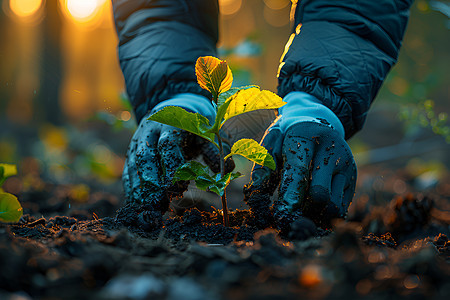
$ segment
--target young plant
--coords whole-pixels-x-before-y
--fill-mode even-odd
[[[4,192],[1,187],[7,178],[17,174],[17,169],[15,165],[7,164],[0,164],[0,222],[18,222],[23,214],[23,210],[17,198],[13,195],[9,193]]]
[[[173,126],[195,134],[209,141],[219,149],[220,157],[220,173],[212,175],[208,167],[196,161],[190,161],[179,167],[173,176],[173,182],[184,180],[195,180],[197,188],[206,191],[211,191],[221,197],[224,225],[229,227],[229,221],[226,197],[226,188],[231,181],[242,176],[239,172],[233,172],[225,173],[225,161],[229,156],[240,155],[257,164],[275,169],[275,161],[265,148],[253,139],[242,139],[233,144],[231,151],[228,155],[224,156],[223,140],[220,131],[225,122],[232,118],[247,112],[263,109],[277,109],[285,104],[279,96],[267,90],[261,90],[256,86],[250,86],[238,88],[231,88],[233,78],[232,73],[226,62],[211,56],[198,58],[195,68],[198,84],[204,89],[209,91],[212,96],[212,103],[216,111],[216,118],[212,126],[206,117],[197,113],[191,113],[178,106],[168,106],[150,116],[150,120]]]

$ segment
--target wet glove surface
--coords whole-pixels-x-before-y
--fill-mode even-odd
[[[123,186],[129,202],[145,204],[152,210],[164,212],[168,209],[171,198],[181,196],[188,186],[188,182],[180,182],[172,183],[173,176],[177,168],[187,161],[200,155],[210,168],[215,172],[219,172],[219,151],[213,144],[199,137],[174,127],[147,120],[150,115],[166,106],[172,105],[182,107],[191,112],[199,112],[211,120],[215,117],[215,113],[209,100],[204,97],[192,94],[181,94],[171,99],[163,102],[158,105],[142,119],[133,137],[129,147],[123,173]],[[227,167],[232,169],[235,165],[229,160]]]
[[[301,216],[305,216],[315,221],[316,224],[326,225],[332,218],[345,216],[354,193],[356,178],[356,166],[350,149],[344,138],[344,132],[341,124],[335,115],[325,107],[318,103],[315,98],[305,93],[295,92],[285,97],[287,104],[280,111],[280,116],[267,131],[263,139],[262,143],[274,157],[277,163],[276,172],[262,166],[255,166],[252,172],[251,181],[244,191],[246,201],[254,213],[262,219],[267,219],[270,203],[270,198],[278,186],[278,198],[274,203],[272,212],[276,223],[281,231],[289,231],[291,224]]]

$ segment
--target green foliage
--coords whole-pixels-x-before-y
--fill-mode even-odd
[[[260,165],[269,167],[270,169],[275,170],[276,166],[273,157],[268,153],[267,149],[262,146],[253,139],[242,139],[236,142],[235,142],[231,149],[231,152],[224,158],[226,159],[233,155],[240,155],[255,163]]]
[[[435,105],[433,100],[427,100],[417,104],[412,104],[408,106],[400,112],[400,119],[404,121],[409,125],[419,125],[425,128],[431,128],[434,133],[441,136],[445,139],[447,143],[450,143],[450,126],[448,123],[448,115],[443,112],[438,114],[435,110]]]
[[[236,173],[232,172],[225,174],[222,178],[221,174],[217,174],[213,176],[209,174],[209,168],[198,162],[194,161],[190,161],[178,168],[173,178],[173,182],[184,180],[194,180],[198,189],[205,191],[210,191],[215,193],[219,196],[223,196],[226,188],[232,180],[243,176],[241,173],[237,172]]]
[[[13,176],[17,174],[17,169],[16,165],[1,163],[0,164],[0,187],[2,186],[4,182],[8,177]]]
[[[0,166],[0,222],[18,222],[21,217],[23,213],[23,210],[19,202],[15,196],[9,193],[4,192],[1,188],[4,182],[8,177],[13,176],[17,174],[17,169],[15,165],[1,163]]]
[[[209,121],[208,119],[200,114],[187,112],[187,111],[180,107],[172,106],[167,106],[161,110],[151,115],[148,119],[154,121],[182,129],[197,135],[208,140],[213,143],[218,147],[214,140],[215,136],[214,133],[207,132],[210,128]]]
[[[18,222],[23,214],[23,210],[19,202],[15,196],[9,193],[3,193],[0,193],[0,222],[14,222],[14,223]]]
[[[421,126],[429,128],[435,133],[445,138],[450,143],[449,130],[449,123],[443,124],[446,114],[450,113],[448,103],[448,88],[450,80],[450,73],[448,69],[449,54],[448,47],[448,37],[448,30],[450,26],[448,1],[440,1],[418,0],[413,3],[410,10],[410,18],[400,53],[398,62],[390,72],[378,94],[375,105],[383,103],[389,111],[398,111],[407,131]],[[433,113],[427,112],[426,103],[431,98],[435,104]],[[431,114],[435,116],[430,118]]]
[[[212,103],[216,110],[216,117],[212,127],[207,118],[197,113],[190,113],[179,107],[169,106],[151,115],[148,119],[185,130],[206,139],[219,148],[221,172],[211,176],[208,167],[194,161],[190,161],[178,168],[173,177],[174,182],[182,180],[194,180],[197,187],[201,190],[213,192],[222,197],[222,202],[224,217],[224,225],[228,227],[228,215],[225,194],[225,190],[231,181],[243,175],[231,172],[225,174],[224,169],[225,160],[232,155],[240,155],[257,164],[268,167],[273,170],[276,166],[273,158],[265,148],[252,139],[243,139],[238,141],[232,146],[231,153],[224,157],[221,134],[220,129],[227,120],[245,113],[261,109],[277,109],[285,104],[280,97],[273,93],[265,90],[261,91],[258,86],[248,86],[240,88],[231,88],[233,77],[227,63],[211,56],[198,58],[195,68],[198,84],[204,89],[209,91],[212,95]]]
[[[224,122],[224,117],[230,104],[231,104],[231,101],[226,101],[217,107],[217,111],[216,115],[215,122],[211,128],[210,127],[209,132],[216,134],[219,134],[220,129],[225,121]]]

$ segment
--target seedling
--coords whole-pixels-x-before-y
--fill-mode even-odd
[[[198,58],[195,68],[198,84],[204,89],[209,91],[212,96],[212,103],[216,111],[215,123],[211,125],[208,119],[201,114],[188,112],[181,107],[173,106],[168,106],[150,116],[150,120],[173,126],[197,135],[209,141],[219,149],[220,157],[220,173],[212,175],[208,167],[196,161],[190,161],[179,167],[173,176],[173,182],[185,180],[194,180],[198,189],[206,191],[211,191],[221,197],[224,225],[229,227],[229,221],[226,197],[226,188],[233,180],[244,175],[238,172],[225,173],[225,160],[234,155],[240,155],[257,164],[268,167],[274,170],[276,166],[273,158],[264,147],[252,139],[240,139],[232,145],[229,155],[224,156],[223,140],[220,131],[225,122],[232,118],[247,112],[263,109],[277,109],[285,104],[279,96],[267,90],[261,90],[256,86],[250,86],[238,88],[231,88],[233,78],[232,73],[226,62],[211,56]]]
[[[15,165],[7,164],[0,164],[0,222],[18,222],[23,214],[23,210],[17,198],[13,195],[9,193],[4,192],[1,187],[7,178],[17,174],[17,169]]]

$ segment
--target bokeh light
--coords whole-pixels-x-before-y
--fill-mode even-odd
[[[219,0],[220,9],[220,13],[223,15],[227,16],[228,15],[232,15],[238,12],[240,9],[242,5],[242,0]]]
[[[6,15],[12,19],[20,23],[29,25],[33,26],[39,24],[42,20],[45,14],[44,13],[45,0],[8,0],[0,3]]]
[[[74,18],[82,20],[84,19],[88,19],[94,15],[97,8],[98,2],[99,1],[93,0],[68,0],[66,6],[67,4],[67,8]]]
[[[10,0],[9,6],[11,10],[16,16],[26,18],[33,16],[40,8],[42,6],[43,0]]]
[[[80,24],[91,25],[98,22],[102,15],[103,8],[107,4],[108,0],[60,0],[61,6],[64,13],[69,18],[76,23]]]
[[[104,164],[109,163],[112,158],[112,154],[110,149],[109,148],[102,144],[97,144],[92,146],[90,150],[91,150],[93,157],[97,163]]]
[[[410,275],[406,277],[403,282],[405,287],[408,289],[413,289],[417,288],[420,284],[420,278],[416,275]]]
[[[291,2],[290,0],[264,0],[265,5],[271,9],[275,10],[279,10],[288,7]]]
[[[387,83],[387,88],[394,94],[401,97],[402,96],[404,96],[408,91],[409,87],[409,83],[404,78],[397,76]]]
[[[123,121],[125,121],[125,122],[130,120],[131,118],[131,113],[128,111],[122,111],[120,115],[120,119]]]
[[[270,6],[268,5],[269,1],[268,0],[265,4],[263,13],[264,17],[267,23],[274,27],[281,27],[286,25],[289,24],[290,14],[290,9],[288,5],[282,6],[277,6],[273,3],[279,3],[277,2],[271,1],[271,5]],[[275,7],[276,9],[272,8]]]

